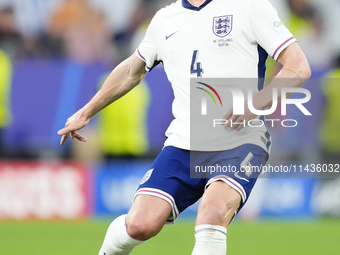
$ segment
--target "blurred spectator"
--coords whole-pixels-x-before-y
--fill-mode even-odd
[[[305,53],[305,49],[300,44],[300,40],[310,35],[312,29],[312,25],[309,18],[312,7],[311,9],[310,1],[306,0],[269,0],[276,8],[278,12],[280,19],[283,21],[285,26],[291,31],[294,36],[299,42],[300,47],[301,47]],[[281,68],[280,65],[271,58],[267,59],[267,68],[266,77],[271,78],[275,77]]]
[[[0,5],[0,48],[9,55],[10,58],[13,59],[22,45],[21,44],[22,40],[17,28],[13,10],[9,5]]]
[[[3,33],[9,33],[7,34],[15,33],[17,29],[16,28],[13,11],[9,6],[0,6],[0,31]]]
[[[299,41],[302,49],[303,49],[311,67],[313,73],[312,76],[314,78],[318,78],[323,77],[326,72],[330,69],[333,52],[330,47],[331,43],[330,38],[326,36],[326,21],[319,8],[315,5],[311,5],[307,14],[306,15],[310,24],[311,28],[310,32],[303,37]]]
[[[64,50],[64,54],[74,61],[81,63],[102,62],[112,63],[114,56],[114,50],[113,45],[111,42],[111,33],[104,17],[102,14],[90,8],[85,0],[67,0],[55,13],[51,20],[50,31],[53,36],[61,38],[62,40]]]
[[[10,121],[10,107],[9,103],[10,99],[10,93],[12,73],[12,65],[10,60],[6,54],[0,49],[0,157],[4,157],[6,154],[5,146],[4,141],[4,130],[8,125]]]
[[[123,60],[133,53],[144,37],[147,28],[150,22],[156,11],[165,6],[169,1],[167,0],[139,0],[136,4],[131,16],[126,20],[126,25],[124,30],[118,30],[115,36],[117,42],[120,49],[120,56],[121,60]]]
[[[328,39],[329,43],[326,47],[329,47],[329,51],[333,53],[333,55],[340,53],[340,26],[338,25],[340,22],[340,0],[313,0],[313,4],[320,14],[323,20],[323,36]]]
[[[109,24],[111,29],[116,31],[117,33],[121,33],[125,31],[130,29],[131,26],[138,27],[139,25],[146,18],[140,18],[144,16],[145,12],[151,13],[152,17],[156,11],[170,3],[175,1],[171,0],[123,0],[125,1],[117,0],[88,0],[90,6],[104,14]]]
[[[10,10],[11,18],[12,19],[11,24],[12,29],[20,36],[16,42],[18,43],[10,47],[10,54],[12,58],[24,55],[43,56],[55,54],[53,51],[57,49],[56,42],[47,37],[46,30],[46,26],[51,15],[55,8],[65,0],[0,0],[0,9]]]
[[[149,89],[145,80],[125,96],[113,104],[107,107],[100,112],[98,116],[98,125],[100,148],[106,160],[124,158],[131,158],[145,156],[148,150],[147,123],[147,115],[149,103]],[[107,77],[107,74],[103,79]]]
[[[298,40],[300,46],[303,50],[311,66],[313,77],[322,77],[329,70],[331,60],[335,52],[340,52],[340,37],[338,36],[340,32],[340,27],[333,24],[340,24],[340,1],[336,0],[288,0],[284,1],[278,0],[269,0],[277,7],[280,17],[283,16],[284,23]],[[276,75],[278,69],[272,61],[269,61],[269,76],[272,77]]]
[[[325,160],[329,161],[329,163],[339,163],[340,155],[340,113],[339,115],[340,103],[339,97],[340,95],[340,86],[339,82],[340,76],[340,54],[335,58],[334,65],[334,69],[327,73],[323,82],[322,90],[326,100],[326,102],[323,114],[323,118],[321,118],[321,140],[323,156]]]
[[[302,38],[303,37],[307,34],[309,34],[311,29],[310,18],[313,12],[313,9],[309,0],[287,0],[288,5],[290,10],[289,15],[288,17],[289,21],[287,25],[292,33],[298,38]]]
[[[288,118],[295,119],[298,123],[297,127],[291,129],[283,128],[275,128],[272,133],[276,138],[278,146],[274,146],[273,150],[281,161],[283,159],[311,162],[311,160],[316,161],[320,158],[319,151],[320,145],[318,139],[320,120],[322,116],[323,102],[320,79],[312,79],[322,77],[330,70],[332,56],[334,52],[331,46],[331,40],[327,32],[328,21],[329,19],[324,11],[330,2],[317,0],[313,1],[309,0],[286,0],[289,10],[285,16],[287,20],[286,25],[297,39],[307,58],[310,64],[312,72],[312,78],[303,86],[311,92],[312,97],[310,101],[304,105],[312,114],[312,116],[305,116],[295,107],[288,107]],[[299,95],[295,94],[291,98],[299,98]],[[272,118],[281,118],[279,114]],[[269,76],[274,76],[276,72],[274,72]],[[336,11],[340,12],[340,8]]]
[[[137,7],[140,0],[123,0],[125,1],[117,0],[88,0],[89,4],[93,9],[98,11],[104,14],[108,22],[109,28],[110,26],[111,31],[116,31],[114,32],[119,33],[127,29],[130,24],[131,19],[133,19],[133,14]]]
[[[6,6],[12,8],[14,12],[16,26],[19,32],[25,36],[36,35],[43,33],[45,31],[45,27],[52,13],[58,6],[64,2],[64,0],[0,0],[0,6]]]
[[[125,49],[129,51],[127,52],[134,52],[144,38],[147,28],[148,27],[151,20],[154,15],[154,10],[155,12],[154,6],[152,6],[152,1],[148,0],[142,0],[140,3],[139,7],[135,12],[136,16],[130,24],[129,29],[130,36],[131,38],[129,46]]]

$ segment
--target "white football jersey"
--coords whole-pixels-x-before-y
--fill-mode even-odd
[[[296,40],[280,20],[274,7],[266,0],[208,0],[198,8],[193,6],[186,0],[178,0],[178,1],[158,11],[150,23],[144,39],[136,51],[137,55],[146,63],[146,70],[150,71],[158,62],[163,62],[165,71],[172,85],[175,97],[172,108],[173,114],[175,118],[170,125],[166,132],[165,146],[173,146],[184,149],[197,149],[190,147],[190,78],[200,77],[205,78],[264,78],[265,70],[265,62],[268,55],[276,60],[278,56],[285,48]],[[229,129],[224,129],[222,138],[215,141],[215,150],[225,150],[234,148],[246,143],[256,144],[268,151],[271,144],[270,135],[265,125],[261,129],[243,128],[239,132]],[[255,84],[253,88],[255,92],[262,88]]]

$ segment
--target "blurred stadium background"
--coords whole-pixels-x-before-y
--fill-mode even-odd
[[[128,212],[135,189],[155,156],[161,149],[165,138],[164,132],[172,118],[171,109],[172,95],[170,85],[160,65],[149,73],[143,83],[125,97],[99,114],[82,132],[89,138],[86,144],[68,142],[66,146],[60,148],[57,133],[70,115],[85,104],[99,88],[111,69],[134,51],[142,38],[148,23],[156,11],[172,1],[165,0],[0,0],[0,250],[0,254],[26,254],[30,255],[51,254],[97,254],[109,223],[117,215]],[[272,134],[274,142],[270,164],[275,165],[286,164],[307,165],[313,163],[340,164],[340,99],[340,85],[338,81],[340,77],[340,0],[269,0],[277,9],[282,20],[296,37],[310,62],[313,73],[312,79],[304,86],[312,93],[312,98],[306,105],[312,116],[301,116],[299,109],[289,108],[287,117],[298,120],[298,126],[294,128],[273,127]],[[328,179],[324,175],[310,178],[260,178],[247,205],[229,228],[229,254],[340,254],[340,175]],[[194,205],[181,215],[174,226],[166,226],[160,235],[137,248],[134,254],[190,254],[194,241],[193,237],[194,219],[198,205]],[[279,67],[270,59],[267,63],[267,76],[273,78]],[[281,119],[277,113],[272,118]]]

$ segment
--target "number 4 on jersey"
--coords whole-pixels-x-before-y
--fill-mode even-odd
[[[197,74],[197,77],[202,77],[202,73],[204,72],[202,68],[201,62],[197,62],[198,52],[198,50],[195,50],[193,53],[193,55],[191,65],[191,74]]]

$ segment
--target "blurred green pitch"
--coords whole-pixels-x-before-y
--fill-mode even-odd
[[[305,255],[321,254],[336,255],[340,254],[340,219],[325,219],[305,222],[278,222],[270,221],[248,222],[234,221],[228,229],[228,255],[245,255],[249,254],[270,255]],[[83,221],[65,221],[45,222],[41,221],[19,222],[0,222],[0,254],[7,255],[97,255],[106,231],[110,221],[102,220],[87,220]],[[160,234],[135,249],[132,254],[147,255],[169,255],[177,254],[190,255],[194,244],[194,221],[178,220],[175,225],[165,226]]]

